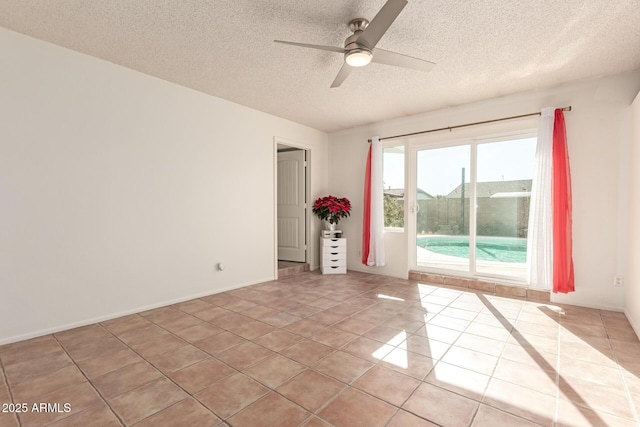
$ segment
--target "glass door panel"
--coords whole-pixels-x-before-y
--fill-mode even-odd
[[[453,147],[417,150],[416,189],[415,199],[417,203],[416,222],[417,266],[470,272],[470,219],[473,214],[470,210],[470,180],[471,174],[470,165],[471,149],[470,145],[462,145]]]
[[[484,274],[515,277],[526,279],[527,271],[526,267],[529,208],[534,169],[536,138],[523,139],[477,144],[476,211],[476,272]]]

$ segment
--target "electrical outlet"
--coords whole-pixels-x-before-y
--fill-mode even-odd
[[[623,287],[623,278],[619,276],[615,276],[617,277],[614,277],[614,287]]]

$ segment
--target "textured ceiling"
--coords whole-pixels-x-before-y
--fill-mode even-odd
[[[374,63],[354,71],[340,88],[329,88],[342,63],[342,55],[273,43],[274,39],[340,46],[351,33],[346,24],[355,17],[372,19],[386,0],[173,0],[52,0],[0,0],[0,26],[81,52],[148,74],[328,132],[364,124],[568,82],[640,69],[640,6],[637,0],[411,0],[377,46],[437,63],[429,74]]]

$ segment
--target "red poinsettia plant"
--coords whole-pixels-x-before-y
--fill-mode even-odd
[[[332,224],[337,224],[341,218],[344,218],[350,216],[351,205],[349,200],[346,198],[340,198],[330,195],[328,196],[319,198],[316,200],[312,209],[313,213],[317,215],[322,220],[327,221]]]

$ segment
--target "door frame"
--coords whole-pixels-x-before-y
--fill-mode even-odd
[[[274,257],[273,261],[274,269],[274,279],[278,280],[278,253],[277,196],[277,176],[278,172],[277,165],[278,146],[285,146],[296,149],[300,149],[305,151],[305,159],[306,163],[305,172],[305,190],[307,207],[305,211],[305,236],[306,246],[305,259],[308,264],[313,256],[313,245],[310,244],[310,227],[311,215],[310,217],[311,207],[309,198],[311,194],[311,161],[312,151],[310,146],[280,137],[274,135],[273,148],[273,196],[273,221]]]

